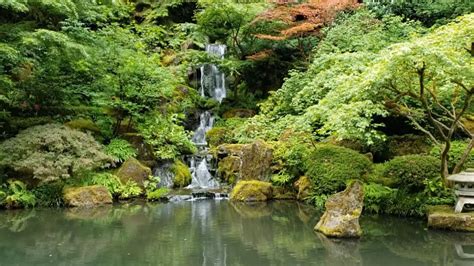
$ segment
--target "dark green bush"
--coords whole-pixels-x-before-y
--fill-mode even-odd
[[[456,140],[451,142],[451,146],[450,150],[448,154],[448,167],[450,171],[452,171],[457,163],[459,162],[468,144],[468,142],[464,141]],[[466,161],[463,166],[463,169],[469,168],[473,168],[474,166],[474,150],[472,150],[470,154],[470,155]],[[441,145],[436,145],[438,146],[434,146],[431,150],[429,154],[435,157],[440,158],[442,150],[442,149]]]
[[[64,207],[63,193],[64,183],[60,181],[58,182],[52,182],[41,185],[33,189],[32,192],[35,196],[37,200],[37,205],[45,207]]]
[[[331,194],[340,191],[345,188],[347,180],[360,179],[370,173],[372,168],[372,163],[367,157],[352,150],[345,148],[332,145],[317,145],[313,152],[312,151],[306,159],[305,164],[307,169],[307,175],[312,180],[315,194]]]
[[[438,177],[440,174],[440,160],[432,156],[422,155],[407,155],[396,157],[390,161],[385,163],[381,172],[382,177],[389,178],[394,180],[394,185],[402,189],[414,192],[423,190],[426,181]]]

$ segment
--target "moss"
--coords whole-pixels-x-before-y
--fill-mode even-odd
[[[273,147],[269,144],[260,140],[258,140],[250,144],[227,144],[219,146],[217,150],[217,157],[224,158],[231,156],[240,158],[239,172],[237,176],[241,179],[246,180],[268,180],[271,174],[271,167],[273,159]],[[228,159],[221,168],[223,170],[227,170],[232,169],[232,171],[236,171],[236,158]],[[224,165],[229,163],[228,168]],[[232,167],[229,166],[232,162]]]
[[[227,137],[228,133],[226,128],[222,127],[215,127],[211,129],[206,133],[206,138],[209,145],[214,147],[217,146],[218,146],[228,141]]]
[[[280,200],[293,200],[297,198],[297,197],[294,191],[288,187],[276,186],[277,187],[273,187],[273,199]]]
[[[66,205],[74,207],[82,207],[98,205],[107,204],[112,204],[112,197],[106,187],[102,186],[95,185],[93,186],[77,187],[73,187],[65,188],[63,194],[64,192],[64,200]]]
[[[474,232],[474,212],[460,213],[455,213],[453,206],[441,205],[439,206],[433,206],[428,208],[428,226],[431,228],[448,230],[457,231],[465,231]]]
[[[82,131],[89,131],[95,133],[100,133],[101,131],[100,129],[92,120],[83,118],[77,118],[79,119],[72,120],[64,124],[68,127],[72,129],[74,129]]]
[[[240,175],[239,173],[241,162],[241,161],[240,157],[236,156],[229,156],[219,161],[218,166],[218,171],[220,178],[229,184],[233,184],[238,180]]]
[[[408,135],[394,136],[389,138],[388,145],[388,158],[392,158],[396,156],[400,156],[414,154],[425,154],[429,152],[431,146],[426,137],[410,134],[406,134]]]
[[[265,201],[269,200],[273,198],[273,188],[270,182],[266,182],[254,180],[249,181],[239,181],[233,189],[229,198],[233,201],[244,201],[248,202],[257,201]]]
[[[176,160],[171,168],[171,169],[175,175],[174,184],[175,187],[184,187],[190,184],[192,180],[192,178],[190,170],[188,166],[181,161],[180,160]]]
[[[142,164],[134,158],[128,158],[123,164],[116,173],[116,176],[118,176],[123,184],[125,184],[129,181],[133,181],[137,183],[142,189],[144,186],[143,182],[147,180],[152,173],[150,168]]]

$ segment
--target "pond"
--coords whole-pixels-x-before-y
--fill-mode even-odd
[[[313,228],[319,216],[312,207],[297,202],[287,201],[254,204],[234,203],[224,200],[204,200],[169,203],[132,203],[89,209],[47,209],[0,211],[0,265],[332,265],[405,265],[474,265],[474,261],[467,253],[474,253],[474,234],[433,231],[426,230],[424,221],[391,217],[363,217],[361,222],[365,235],[361,240],[331,240],[314,233]]]

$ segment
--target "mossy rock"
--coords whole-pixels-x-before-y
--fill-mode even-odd
[[[218,170],[219,176],[221,179],[229,184],[233,184],[239,179],[240,173],[241,159],[240,157],[231,155],[231,156],[226,157],[218,162]]]
[[[358,238],[363,234],[359,224],[359,218],[362,212],[364,200],[364,192],[363,185],[360,181],[355,181],[342,192],[336,193],[328,198],[325,204],[326,210],[325,212],[313,230],[323,233],[326,237],[345,238]]]
[[[116,172],[116,176],[118,176],[122,183],[125,184],[130,180],[135,182],[142,188],[144,188],[144,183],[148,178],[148,177],[152,175],[152,172],[150,168],[140,163],[137,159],[133,158],[128,158]]]
[[[311,180],[306,176],[302,176],[296,181],[295,181],[293,185],[296,190],[297,190],[297,194],[296,198],[299,200],[304,200],[310,195],[312,184],[311,185]]]
[[[89,207],[97,205],[112,204],[112,196],[109,192],[105,186],[93,185],[95,186],[76,187],[72,187],[64,189],[63,193],[64,201],[67,206],[74,207]]]
[[[436,229],[441,229],[455,231],[463,231],[474,232],[474,212],[458,213],[454,213],[454,207],[445,205],[435,206],[428,208],[428,227]]]
[[[227,137],[228,131],[226,128],[222,127],[215,127],[206,132],[206,139],[208,144],[213,147],[218,146],[226,142],[227,141]]]
[[[258,140],[250,144],[227,144],[219,146],[217,150],[217,157],[222,159],[219,161],[224,161],[222,165],[219,165],[221,169],[220,173],[225,175],[228,174],[241,180],[261,180],[266,181],[270,179],[272,170],[271,168],[273,160],[273,147],[269,144],[261,140]],[[240,164],[237,173],[237,158],[239,158],[239,162]],[[229,157],[233,159],[225,159]]]
[[[231,109],[225,112],[222,117],[225,119],[233,118],[237,117],[238,118],[248,118],[253,116],[257,113],[255,111],[250,109],[237,108],[235,109]]]
[[[273,187],[273,199],[278,200],[295,200],[297,197],[296,193],[291,189],[287,187],[277,186],[275,187]]]
[[[176,187],[180,187],[180,188],[188,186],[191,183],[192,179],[191,173],[189,167],[181,161],[180,160],[176,160],[172,166],[171,169],[175,176],[174,181],[174,186]]]
[[[239,181],[233,189],[230,195],[230,200],[235,201],[253,202],[254,201],[265,201],[269,200],[273,198],[273,188],[270,182],[266,182],[254,180],[249,181]]]

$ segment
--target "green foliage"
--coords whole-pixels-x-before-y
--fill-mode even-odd
[[[452,171],[457,163],[459,162],[468,144],[466,141],[456,140],[451,142],[451,147],[448,156],[448,167],[450,171]],[[467,159],[463,166],[463,169],[470,168],[474,167],[474,151],[471,151],[470,154]],[[431,150],[429,154],[437,158],[441,157],[442,150],[442,146],[440,145],[436,145],[438,146],[434,146]]]
[[[23,208],[34,207],[36,204],[36,198],[34,194],[30,191],[28,191],[26,185],[22,182],[18,180],[8,180],[7,184],[4,184],[4,199],[0,203],[2,205],[9,209],[18,208],[25,207]]]
[[[364,185],[364,211],[371,213],[383,213],[386,206],[391,204],[392,196],[396,190],[390,188],[376,183],[369,183]]]
[[[15,137],[7,140],[3,142],[0,148],[0,166],[10,168],[22,175],[22,178],[32,177],[42,182],[47,182],[62,179],[67,179],[81,171],[95,169],[106,166],[110,163],[111,158],[102,152],[102,146],[95,141],[93,137],[85,133],[71,129],[61,125],[55,124],[49,124],[32,127],[21,132]]]
[[[45,207],[56,207],[56,208],[64,206],[63,193],[64,184],[61,180],[56,182],[50,182],[39,186],[32,189],[32,192],[35,196],[37,200],[37,205]]]
[[[402,41],[421,31],[421,27],[417,23],[409,22],[403,22],[401,17],[391,16],[385,16],[378,20],[376,15],[367,9],[363,8],[358,11],[353,13],[343,13],[334,21],[330,27],[323,29],[324,38],[319,45],[316,51],[317,54],[363,52],[377,52],[396,42]]]
[[[89,173],[82,178],[77,185],[81,186],[85,186],[98,185],[106,187],[109,192],[110,192],[112,196],[117,197],[121,195],[123,185],[118,177],[110,173],[104,172],[102,173]]]
[[[174,180],[174,186],[177,187],[184,187],[190,184],[192,180],[191,172],[190,171],[189,167],[180,160],[176,160],[173,164],[171,168],[171,170],[174,174],[175,175]]]
[[[295,179],[305,173],[307,165],[305,163],[306,156],[311,153],[314,147],[313,137],[309,134],[298,132],[288,129],[280,138],[280,140],[274,144],[273,155],[273,161],[277,168],[279,168],[279,173],[273,176],[272,177],[272,181],[280,185],[291,185]]]
[[[129,158],[134,157],[138,154],[137,153],[134,147],[127,141],[123,139],[121,139],[115,138],[117,139],[112,139],[109,144],[105,147],[105,151],[109,156],[113,157],[115,162],[119,162],[119,163],[123,162]]]
[[[125,184],[124,184],[120,187],[120,191],[119,198],[122,199],[128,199],[140,196],[141,194],[142,196],[143,191],[137,183],[131,180],[130,180]]]
[[[315,149],[308,156],[305,161],[306,169],[308,169],[306,174],[311,180],[313,184],[313,191],[316,195],[323,194],[331,194],[340,191],[344,189],[348,181],[356,179],[361,179],[371,172],[372,167],[372,163],[367,157],[352,150],[346,148],[330,145],[317,145]]]
[[[148,117],[143,123],[139,125],[138,129],[140,133],[144,138],[146,142],[151,145],[157,158],[165,160],[168,159],[174,159],[181,154],[190,154],[194,152],[196,148],[190,140],[190,138],[182,126],[176,125],[171,119],[167,119],[157,115],[156,116]],[[167,132],[164,135],[163,132]]]
[[[474,12],[474,4],[470,1],[442,0],[434,0],[401,1],[399,0],[394,1],[382,0],[377,3],[369,4],[369,8],[373,9],[376,12],[381,15],[390,14],[394,14],[409,19],[421,21],[424,25],[429,26],[446,23],[455,18],[462,15]]]
[[[152,191],[147,191],[146,195],[147,199],[147,200],[152,201],[161,200],[169,191],[169,189],[167,188],[159,188]]]
[[[421,191],[424,189],[426,181],[440,176],[440,160],[434,157],[423,155],[407,155],[397,157],[384,164],[384,168],[381,176],[390,178],[394,180],[397,187],[414,192]]]
[[[272,175],[271,178],[272,183],[278,186],[284,186],[292,183],[289,183],[295,178],[283,171],[282,171],[277,174]]]

